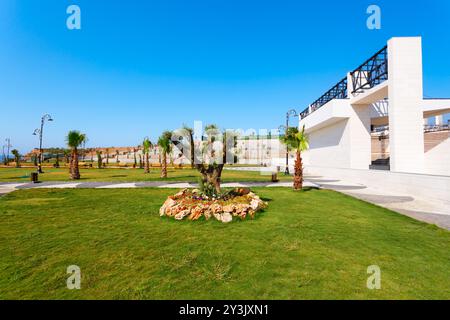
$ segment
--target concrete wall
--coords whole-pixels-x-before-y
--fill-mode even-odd
[[[351,162],[350,151],[350,136],[348,120],[342,120],[331,125],[309,133],[309,137],[310,147],[308,151],[304,152],[304,161],[306,165],[315,163],[319,163],[323,166],[338,167],[342,168],[349,167]]]
[[[450,139],[449,138],[430,149],[424,154],[425,173],[432,174],[438,174],[443,175],[450,176]],[[450,199],[450,192],[447,197]]]

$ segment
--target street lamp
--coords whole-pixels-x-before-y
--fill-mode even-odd
[[[35,129],[33,133],[33,135],[39,135],[39,154],[38,171],[39,173],[43,173],[42,168],[42,162],[43,152],[42,148],[43,132],[44,124],[46,120],[49,121],[53,121],[52,117],[48,114],[46,114],[42,116],[41,120],[41,124],[40,129]]]
[[[12,145],[10,143],[10,138],[6,138],[5,140],[6,144],[5,146],[7,149],[5,164],[8,165],[9,163],[9,157],[10,151],[10,147],[12,147]],[[4,154],[4,151],[3,152]]]
[[[298,117],[296,110],[292,109],[286,113],[286,119],[285,132],[286,136],[288,134],[289,124],[289,117]],[[286,160],[285,175],[289,175],[289,150],[287,145],[286,147]]]

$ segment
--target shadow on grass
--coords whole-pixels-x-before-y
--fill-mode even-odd
[[[315,187],[311,186],[312,187],[304,187],[300,190],[292,190],[295,192],[308,192],[312,190],[320,190],[320,188],[319,187]]]

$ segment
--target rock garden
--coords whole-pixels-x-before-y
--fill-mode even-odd
[[[253,219],[257,213],[267,207],[267,203],[262,200],[254,193],[247,188],[236,188],[227,191],[219,196],[209,196],[197,189],[184,189],[174,195],[169,196],[160,209],[160,216],[165,216],[173,218],[177,220],[196,220],[203,219],[208,220],[213,218],[224,223],[230,222],[234,219],[239,219],[243,220],[249,217]]]

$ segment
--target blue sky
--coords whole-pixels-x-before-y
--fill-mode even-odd
[[[42,114],[50,113],[56,120],[45,128],[45,146],[64,146],[64,135],[72,128],[87,133],[90,146],[122,146],[139,144],[146,135],[155,140],[162,130],[178,128],[183,123],[193,125],[194,119],[214,123],[227,128],[275,128],[283,123],[286,110],[292,108],[302,110],[336,82],[384,45],[391,36],[423,36],[424,61],[424,95],[430,97],[450,97],[450,4],[449,0],[411,1],[402,0],[390,1],[243,1],[228,0],[188,1],[149,1],[51,0],[31,1],[1,0],[0,5],[0,103],[1,112],[0,143],[8,136],[14,146],[25,152],[37,145],[37,138],[31,134],[38,125]],[[382,30],[366,29],[366,8],[371,4],[380,5],[382,12]],[[66,7],[71,4],[80,5],[82,15],[82,30],[66,29]]]

